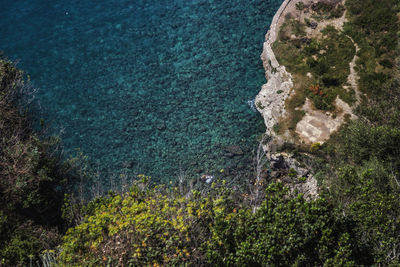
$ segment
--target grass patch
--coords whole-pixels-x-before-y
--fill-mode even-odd
[[[289,72],[293,73],[296,72],[300,72],[305,74],[307,70],[307,66],[303,63],[304,57],[302,54],[299,54],[300,49],[295,46],[292,42],[286,42],[276,41],[272,46],[274,52],[279,63],[285,66]]]
[[[304,37],[306,34],[305,30],[306,26],[305,24],[300,22],[299,20],[288,17],[282,25],[279,30],[278,37],[278,39],[285,41],[287,41],[291,39],[291,35],[295,35],[298,38]]]
[[[309,44],[305,43],[298,45],[299,39],[279,40],[272,45],[278,61],[288,69],[292,74],[297,73],[301,75],[300,80],[305,79],[306,74],[309,72],[315,77],[315,84],[319,85],[323,94],[306,94],[313,100],[314,104],[318,109],[327,110],[333,110],[332,104],[338,95],[342,97],[344,101],[353,104],[354,100],[350,92],[342,88],[347,81],[347,78],[350,73],[349,63],[353,58],[355,54],[355,48],[350,38],[339,32],[331,26],[327,26],[322,32],[323,35],[321,39],[313,39]]]

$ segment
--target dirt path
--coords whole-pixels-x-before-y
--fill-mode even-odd
[[[350,73],[348,77],[348,82],[351,86],[355,92],[356,96],[356,106],[358,106],[361,102],[361,92],[359,91],[358,84],[359,76],[357,72],[355,71],[356,61],[358,59],[357,54],[360,49],[359,47],[350,36],[346,35],[353,43],[356,49],[356,52],[352,60],[349,64],[350,68]]]

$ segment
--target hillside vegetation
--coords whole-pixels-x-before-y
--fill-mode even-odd
[[[333,52],[310,62],[293,60],[288,67],[301,72],[312,72],[314,79],[323,85],[326,93],[315,95],[315,105],[321,97],[321,108],[329,109],[331,102],[329,96],[343,93],[337,87],[348,73],[344,66],[353,58],[355,50],[347,34],[360,46],[356,68],[360,77],[359,88],[365,95],[355,111],[359,119],[350,121],[327,142],[308,151],[301,147],[286,146],[306,167],[312,170],[320,185],[319,196],[314,199],[306,199],[303,194],[289,188],[281,181],[304,182],[303,177],[297,177],[293,170],[284,178],[273,180],[267,175],[268,171],[260,155],[254,177],[247,187],[241,189],[228,181],[216,180],[210,184],[204,183],[195,186],[189,181],[182,180],[171,186],[152,184],[150,177],[139,175],[127,190],[97,197],[86,203],[73,197],[74,191],[64,199],[68,186],[80,172],[74,171],[70,164],[61,162],[53,139],[42,137],[32,131],[26,114],[20,112],[20,91],[25,88],[22,73],[4,58],[0,62],[0,127],[1,131],[0,172],[0,199],[3,204],[0,208],[0,266],[28,266],[30,262],[50,266],[248,266],[400,266],[400,132],[399,29],[400,5],[397,0],[346,0],[348,21],[342,33],[328,27],[323,33],[324,41],[311,43],[311,48],[302,48],[301,55],[314,54],[309,49],[323,45],[334,45]],[[321,70],[334,64],[339,71],[333,75]],[[342,46],[334,44],[334,40],[342,40],[346,45]],[[355,101],[350,93],[347,101]]]
[[[0,58],[0,204],[0,266],[21,266],[27,264],[31,260],[38,260],[38,256],[41,251],[55,247],[60,243],[60,232],[64,226],[61,216],[61,209],[63,201],[63,190],[67,176],[66,169],[57,156],[57,140],[50,138],[41,139],[32,129],[26,111],[19,108],[31,95],[32,91],[28,81],[24,80],[23,73],[10,62]]]

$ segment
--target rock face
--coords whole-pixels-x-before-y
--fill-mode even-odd
[[[285,0],[273,18],[270,28],[266,35],[261,56],[265,72],[267,83],[263,85],[260,92],[256,97],[255,102],[257,110],[262,114],[266,127],[266,134],[271,137],[271,141],[264,148],[271,167],[271,176],[276,176],[272,178],[278,178],[287,184],[292,191],[296,190],[304,194],[305,198],[316,198],[318,195],[318,189],[317,182],[311,173],[306,169],[300,166],[297,160],[287,153],[274,153],[274,145],[279,143],[279,138],[275,133],[273,128],[285,114],[285,101],[289,96],[293,87],[292,75],[286,71],[286,67],[279,64],[272,49],[272,45],[276,40],[278,32],[278,23],[280,18],[285,15],[285,10],[288,4],[297,0]],[[296,178],[287,178],[290,172],[295,173]],[[299,179],[303,179],[303,181],[298,183]]]
[[[305,199],[315,199],[318,195],[318,186],[316,180],[309,170],[301,166],[297,160],[292,155],[287,153],[282,152],[280,153],[275,153],[271,154],[269,159],[271,168],[272,170],[271,174],[272,178],[277,178],[286,184],[290,188],[292,192],[296,190],[297,192],[304,194]]]
[[[284,12],[283,12],[287,6],[292,0],[285,0],[273,18],[270,28],[265,37],[265,41],[263,47],[263,51],[261,55],[265,72],[267,83],[263,85],[261,90],[255,100],[257,110],[261,113],[264,119],[267,130],[266,133],[273,138],[275,135],[273,129],[274,125],[276,125],[281,117],[285,115],[285,101],[288,97],[293,86],[292,75],[286,71],[285,67],[279,64],[272,49],[272,45],[276,39],[278,31],[277,26],[280,18]]]

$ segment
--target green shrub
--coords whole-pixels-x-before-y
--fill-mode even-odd
[[[345,11],[345,7],[343,5],[339,4],[340,5],[337,5],[335,9],[333,9],[330,13],[330,18],[338,18],[342,17]]]
[[[88,215],[83,223],[69,230],[63,239],[62,251],[59,258],[62,264],[69,266],[74,265],[96,266],[105,264],[118,265],[118,264],[140,266],[155,265],[172,265],[197,262],[204,262],[204,256],[201,252],[200,246],[208,237],[208,225],[214,217],[232,210],[224,196],[223,189],[214,197],[201,197],[199,192],[193,191],[191,199],[171,193],[167,193],[160,187],[142,189],[138,182],[128,193],[111,197],[103,200],[96,204],[93,215]]]
[[[216,218],[211,228],[212,234],[211,238],[207,243],[207,256],[215,265],[222,266],[310,266],[323,265],[324,263],[341,261],[349,265],[359,263],[354,254],[355,243],[351,233],[346,233],[345,221],[339,219],[340,215],[335,213],[333,207],[323,198],[308,202],[300,195],[292,197],[287,197],[288,189],[279,184],[270,184],[266,192],[266,198],[259,209],[254,214],[248,210],[242,210],[234,214],[229,214],[225,217]]]
[[[313,143],[310,148],[310,151],[313,152],[317,151],[321,148],[321,144],[317,142],[318,143]]]
[[[275,133],[279,133],[280,129],[280,127],[279,123],[277,123],[273,125],[273,130]]]
[[[300,11],[302,11],[304,8],[304,4],[301,0],[300,2],[296,3],[296,9]]]
[[[258,102],[256,103],[258,104],[256,104],[259,109],[262,110],[266,107],[264,106],[263,105],[260,101]]]

